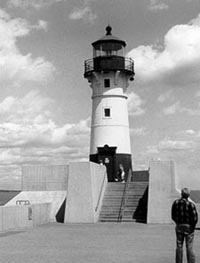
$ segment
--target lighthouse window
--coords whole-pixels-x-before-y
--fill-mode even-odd
[[[104,108],[104,116],[106,117],[110,117],[110,108]]]
[[[110,88],[110,79],[104,79],[104,87],[108,88],[109,86]]]

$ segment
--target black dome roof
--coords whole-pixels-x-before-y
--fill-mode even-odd
[[[106,28],[106,32],[105,36],[104,36],[98,40],[92,43],[93,47],[97,49],[98,49],[98,46],[103,43],[114,43],[120,45],[120,47],[124,47],[126,46],[126,42],[123,40],[119,39],[119,38],[112,35],[111,30],[112,32],[112,28],[109,24]],[[118,49],[120,49],[119,47]]]

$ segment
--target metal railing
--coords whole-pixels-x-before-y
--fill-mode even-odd
[[[16,205],[30,205],[30,201],[28,200],[17,200],[16,203]]]
[[[126,204],[127,198],[126,194],[131,180],[132,174],[132,172],[130,168],[128,175],[127,180],[124,187],[122,198],[120,207],[117,221],[118,222],[120,223],[122,220],[124,212],[124,209]]]
[[[84,64],[85,73],[90,72],[94,70],[94,64],[93,59],[89,59],[85,61]]]
[[[103,60],[107,58],[113,59],[115,62],[115,59],[119,58],[119,59],[123,60],[124,64],[125,65],[121,66],[118,68],[119,64],[118,66],[116,62],[116,69],[115,66],[113,66],[110,68],[113,70],[122,70],[135,73],[134,72],[134,62],[132,58],[124,57],[111,56],[111,57],[102,56],[97,59],[102,58],[102,60]],[[101,68],[101,66],[97,66],[97,69],[96,66],[94,64],[94,59],[96,58],[91,58],[93,59],[89,59],[84,62],[85,74],[89,73],[90,72],[94,71],[100,68]],[[104,66],[103,67],[104,69]]]

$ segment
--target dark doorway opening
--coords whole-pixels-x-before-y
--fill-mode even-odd
[[[104,147],[98,147],[98,161],[100,164],[101,160],[105,166],[106,166],[107,170],[108,181],[111,182],[115,181],[114,180],[116,171],[115,170],[115,159],[116,151],[117,147],[111,147],[107,145],[104,145]]]

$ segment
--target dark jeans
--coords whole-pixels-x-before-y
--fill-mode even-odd
[[[176,226],[176,245],[177,243],[176,252],[176,263],[182,263],[183,261],[183,244],[185,239],[186,250],[187,260],[188,263],[195,263],[195,256],[193,250],[194,231],[194,230],[190,228],[190,226],[185,224],[181,224]]]

